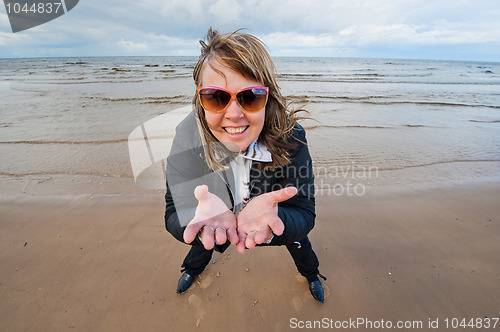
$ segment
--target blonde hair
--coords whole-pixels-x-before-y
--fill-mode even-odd
[[[290,163],[289,150],[295,147],[295,142],[290,142],[291,132],[298,120],[305,117],[299,117],[296,113],[305,110],[288,110],[288,105],[286,100],[282,95],[276,80],[276,68],[264,44],[256,37],[250,34],[244,33],[239,30],[226,34],[221,34],[216,30],[209,28],[206,38],[206,42],[200,39],[201,53],[193,72],[193,76],[196,86],[201,86],[201,79],[200,74],[204,65],[210,65],[214,71],[218,71],[211,65],[211,61],[218,61],[245,76],[260,82],[265,86],[269,87],[269,95],[265,110],[265,118],[264,125],[259,137],[259,141],[264,144],[272,156],[272,163],[261,163],[261,168],[273,168]],[[209,128],[205,116],[204,110],[199,102],[196,93],[193,99],[195,112],[199,120],[202,137],[205,141],[205,157],[209,166],[213,169],[220,169],[222,165],[217,161],[216,154],[211,147],[221,146]]]

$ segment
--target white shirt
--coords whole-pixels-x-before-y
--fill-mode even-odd
[[[234,176],[235,187],[233,189],[235,207],[234,212],[237,216],[250,199],[250,173],[252,162],[253,160],[263,162],[271,162],[272,158],[271,154],[263,144],[261,144],[257,139],[251,143],[245,152],[241,153],[234,159],[230,163]]]

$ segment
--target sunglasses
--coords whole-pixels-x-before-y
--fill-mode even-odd
[[[198,87],[197,90],[198,97],[202,107],[208,111],[218,113],[224,111],[228,106],[232,100],[236,100],[241,109],[249,113],[255,113],[261,111],[265,106],[267,102],[269,89],[268,87],[258,87],[248,87],[234,93],[218,87]]]

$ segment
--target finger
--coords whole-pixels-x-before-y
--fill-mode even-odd
[[[207,196],[208,192],[208,187],[205,185],[200,185],[196,187],[194,191],[194,194],[198,201],[200,201],[204,199]]]
[[[254,238],[255,243],[257,244],[261,244],[271,237],[271,229],[267,226],[263,227],[257,232],[257,233]]]
[[[297,188],[292,186],[291,187],[287,187],[279,190],[274,191],[269,193],[271,198],[274,202],[282,202],[287,200],[291,198],[297,194]]]
[[[183,238],[185,243],[191,243],[196,237],[196,236],[200,230],[204,225],[204,223],[200,222],[193,222],[194,218],[186,227],[183,234]]]
[[[225,229],[221,227],[217,227],[215,230],[215,239],[217,243],[218,244],[220,245],[224,244],[227,240],[226,230]]]
[[[245,251],[245,246],[246,234],[242,233],[239,233],[239,241],[237,245],[237,250],[238,252],[243,254]]]
[[[274,216],[269,222],[269,224],[268,224],[274,234],[278,236],[283,234],[285,227],[283,222],[278,216]]]
[[[209,250],[214,248],[215,243],[214,242],[214,232],[211,228],[207,226],[208,227],[204,227],[201,233],[200,237],[205,249]]]
[[[255,236],[257,232],[255,231],[253,231],[249,233],[248,234],[245,241],[245,246],[249,249],[253,249],[255,246]]]
[[[233,245],[236,245],[239,241],[239,239],[238,234],[235,227],[230,227],[232,228],[227,229],[227,236],[230,241]]]

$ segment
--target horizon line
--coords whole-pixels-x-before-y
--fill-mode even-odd
[[[332,59],[361,59],[384,60],[403,60],[414,61],[459,62],[470,62],[493,63],[500,63],[500,60],[467,60],[459,59],[415,58],[391,57],[374,57],[352,56],[307,56],[299,55],[295,56],[289,55],[271,55],[272,58],[309,58]],[[198,58],[198,55],[85,55],[83,56],[54,56],[10,57],[0,57],[0,60],[8,60],[39,59],[45,59],[88,58],[142,58],[150,57],[153,58],[164,58],[168,57],[175,58]]]

